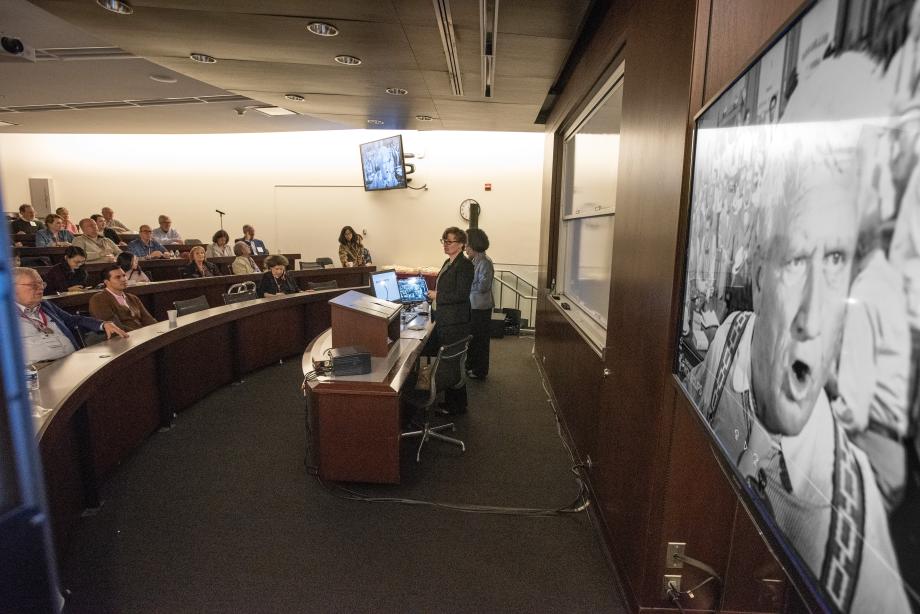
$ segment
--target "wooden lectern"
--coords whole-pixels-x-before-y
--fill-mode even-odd
[[[394,343],[398,342],[400,335],[400,305],[356,291],[348,291],[329,301],[331,307],[332,347],[362,346],[368,349],[372,356],[386,357]]]

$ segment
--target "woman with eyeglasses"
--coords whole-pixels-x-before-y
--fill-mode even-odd
[[[467,241],[467,235],[461,228],[449,227],[442,234],[441,242],[446,259],[437,277],[436,290],[429,291],[429,298],[433,301],[431,318],[437,324],[432,337],[434,345],[427,346],[432,349],[451,344],[461,340],[470,335],[471,312],[470,294],[474,276],[474,266],[463,254]],[[467,409],[467,394],[465,385],[459,388],[446,388],[445,393],[446,410],[448,414],[456,414],[465,413]]]
[[[45,274],[43,279],[46,284],[44,295],[52,295],[64,292],[82,291],[87,284],[87,276],[85,271],[82,267],[86,260],[86,253],[81,247],[71,246],[64,251],[64,261],[51,267]]]
[[[468,376],[474,379],[486,379],[489,370],[490,328],[491,315],[494,304],[492,293],[492,282],[494,275],[494,266],[486,251],[489,247],[489,239],[485,232],[478,228],[472,228],[467,231],[468,243],[464,252],[474,266],[474,277],[470,296],[471,312],[471,333],[473,337],[470,342],[466,366]]]

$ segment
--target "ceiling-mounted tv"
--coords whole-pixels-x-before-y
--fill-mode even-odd
[[[374,191],[407,188],[407,184],[401,134],[360,145],[360,149],[364,186],[365,191]]]
[[[812,3],[696,118],[680,322],[674,372],[715,445],[718,460],[806,601],[820,611],[920,613],[920,297],[920,45],[919,4],[846,0],[819,0]]]

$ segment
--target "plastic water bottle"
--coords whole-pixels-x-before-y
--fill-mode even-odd
[[[33,364],[28,364],[25,369],[26,383],[26,387],[30,393],[39,390],[40,386],[38,371]]]

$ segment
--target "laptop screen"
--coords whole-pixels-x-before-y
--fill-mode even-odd
[[[400,298],[400,289],[397,283],[396,274],[394,270],[378,271],[371,274],[371,284],[375,297],[393,302],[398,302]]]
[[[402,303],[417,303],[427,301],[428,288],[424,277],[418,277],[412,277],[398,280],[399,295]]]

